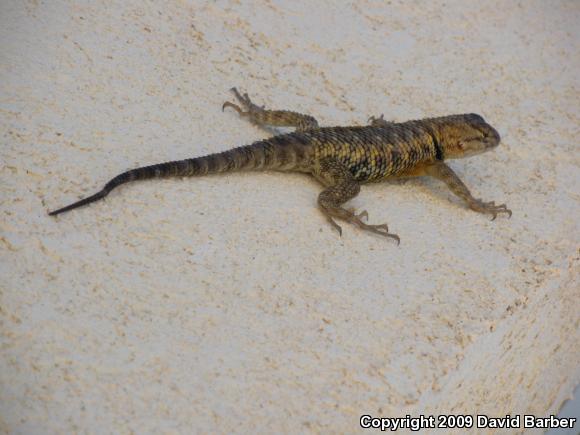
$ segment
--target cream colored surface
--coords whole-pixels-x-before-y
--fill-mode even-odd
[[[580,380],[580,265],[579,40],[580,4],[576,2],[309,2],[146,2],[132,1],[4,1],[0,3],[1,276],[0,431],[22,433],[358,432],[360,415],[391,416],[450,413],[554,414]],[[340,239],[315,207],[320,186],[299,174],[255,173],[146,182],[116,189],[106,200],[53,219],[45,212],[97,191],[111,177],[128,168],[219,151],[264,137],[264,133],[220,108],[234,85],[248,91],[260,105],[311,113],[324,125],[364,123],[371,114],[397,120],[477,111],[501,132],[503,140],[496,152],[450,163],[478,197],[507,203],[515,214],[511,220],[500,217],[494,222],[465,208],[437,181],[419,180],[367,186],[351,205],[369,211],[371,223],[387,222],[401,237],[401,246],[346,226]]]

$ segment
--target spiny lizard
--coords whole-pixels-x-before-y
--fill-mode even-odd
[[[223,152],[184,160],[161,163],[129,170],[114,177],[98,193],[48,214],[53,216],[104,198],[119,185],[132,181],[174,176],[194,176],[244,170],[271,170],[310,173],[326,187],[318,196],[318,205],[333,226],[342,234],[341,228],[333,219],[338,218],[352,223],[365,230],[400,241],[397,235],[389,232],[386,224],[371,225],[362,221],[368,216],[365,210],[357,215],[352,209],[343,208],[343,204],[357,195],[362,184],[381,181],[390,178],[428,175],[441,180],[474,211],[492,214],[494,220],[499,213],[512,214],[505,204],[497,205],[493,202],[484,202],[473,197],[468,189],[444,160],[471,156],[495,148],[500,142],[499,133],[478,114],[464,114],[395,123],[371,116],[368,126],[319,127],[317,120],[311,116],[284,110],[268,110],[253,103],[247,94],[242,95],[233,87],[233,92],[239,103],[225,102],[222,108],[231,107],[242,117],[263,128],[270,126],[295,127],[295,132],[275,136]]]

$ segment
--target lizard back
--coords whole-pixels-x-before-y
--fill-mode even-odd
[[[380,181],[386,178],[400,174],[422,162],[431,161],[442,158],[440,146],[437,140],[435,132],[426,124],[419,121],[410,122],[377,127],[337,127],[323,128],[308,132],[313,148],[313,158],[319,160],[328,157],[333,157],[347,167],[357,181],[362,182],[371,182]]]

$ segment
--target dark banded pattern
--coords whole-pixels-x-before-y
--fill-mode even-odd
[[[163,163],[132,169],[118,175],[109,181],[100,192],[69,205],[49,213],[52,216],[86,205],[101,199],[108,195],[112,190],[121,185],[133,181],[172,177],[199,176],[244,170],[288,170],[307,171],[311,147],[307,145],[308,139],[299,133],[294,133],[287,135],[274,137],[270,139],[256,142],[250,145],[232,149],[224,152],[201,157]]]

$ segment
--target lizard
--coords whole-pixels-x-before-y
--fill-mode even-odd
[[[102,199],[118,186],[132,181],[168,177],[200,176],[235,171],[268,170],[301,172],[313,175],[324,187],[318,196],[318,207],[341,236],[343,230],[334,219],[339,219],[353,224],[364,230],[393,239],[400,243],[399,235],[389,232],[387,224],[372,225],[365,222],[369,217],[366,211],[356,214],[353,208],[345,208],[344,204],[359,194],[362,184],[381,181],[391,178],[430,176],[440,180],[471,209],[477,212],[492,215],[492,221],[502,212],[511,217],[512,213],[505,204],[498,205],[475,198],[454,171],[444,162],[448,159],[468,157],[496,148],[500,142],[500,134],[478,114],[471,113],[429,118],[398,123],[385,120],[383,116],[369,118],[369,125],[359,126],[321,127],[313,116],[287,110],[269,110],[252,102],[247,93],[242,94],[234,87],[232,91],[238,104],[226,100],[221,109],[232,108],[242,117],[261,128],[284,127],[295,128],[293,132],[277,135],[226,151],[188,159],[173,161],[130,169],[113,178],[97,193],[62,208],[49,212],[51,217]]]

